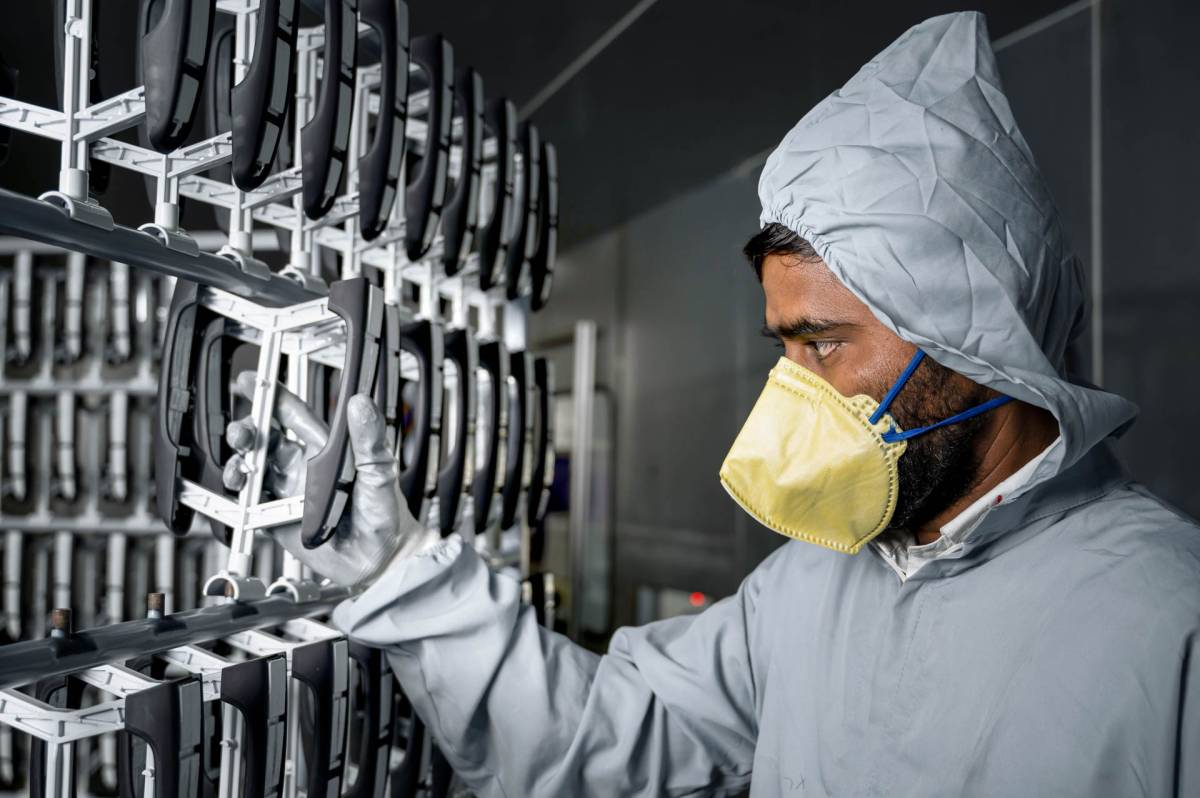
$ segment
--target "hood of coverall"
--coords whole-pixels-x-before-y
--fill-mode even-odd
[[[1027,483],[1027,488],[1069,467],[1101,440],[1124,429],[1137,414],[1134,404],[1068,376],[1068,364],[1076,361],[1089,310],[1084,270],[1069,246],[1052,196],[1016,123],[1003,91],[983,14],[968,12],[935,17],[911,28],[799,121],[768,159],[758,183],[763,223],[780,222],[810,242],[833,272],[885,325],[945,366],[981,384],[1050,411],[1058,421],[1062,437]]]

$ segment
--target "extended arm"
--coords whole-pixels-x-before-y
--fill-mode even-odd
[[[399,681],[458,774],[482,796],[707,795],[733,793],[748,784],[756,733],[754,690],[746,634],[757,594],[756,573],[735,594],[699,616],[677,618],[615,633],[608,655],[598,656],[537,624],[531,608],[521,606],[518,582],[493,572],[455,535],[422,555],[397,560],[362,596],[339,607],[333,619],[348,635],[388,651]]]

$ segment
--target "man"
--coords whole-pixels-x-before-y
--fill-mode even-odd
[[[1129,425],[1136,411],[1123,399],[1067,378],[1068,355],[1087,319],[1080,264],[1068,251],[1053,203],[1007,106],[982,16],[959,13],[930,20],[909,31],[801,120],[767,162],[760,183],[763,229],[746,248],[764,286],[767,332],[783,345],[783,356],[721,471],[721,481],[738,502],[770,528],[795,538],[763,562],[733,595],[701,614],[618,631],[606,656],[596,656],[537,626],[514,581],[494,574],[457,536],[431,543],[403,511],[379,413],[365,396],[353,399],[351,424],[358,477],[352,516],[328,547],[305,552],[290,529],[277,534],[284,545],[334,581],[366,588],[334,614],[345,633],[387,650],[398,679],[458,774],[481,796],[708,795],[751,789],[754,795],[1077,796],[1200,795],[1200,532],[1125,476],[1105,441]],[[278,447],[271,482],[280,493],[295,493],[303,473],[302,444]],[[306,446],[320,445],[324,432],[299,401],[285,396],[278,414]],[[235,423],[229,441],[244,450],[247,433]]]

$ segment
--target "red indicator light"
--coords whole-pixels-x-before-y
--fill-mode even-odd
[[[692,607],[702,607],[706,601],[706,595],[700,592],[693,592],[690,594],[689,601]]]

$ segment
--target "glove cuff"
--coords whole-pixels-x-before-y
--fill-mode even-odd
[[[373,562],[368,565],[354,582],[354,587],[358,589],[367,589],[397,562],[425,554],[445,542],[436,531],[426,529],[417,534],[398,535],[393,538],[389,548],[381,550]]]

